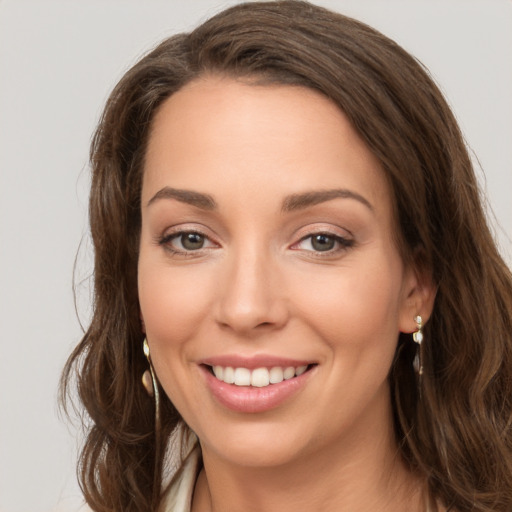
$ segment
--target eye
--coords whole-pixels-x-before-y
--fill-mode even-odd
[[[205,241],[205,237],[198,233],[191,232],[189,233],[182,233],[181,235],[177,236],[175,240],[180,243],[182,247],[186,250],[192,250],[190,251],[197,250],[203,248]]]
[[[331,233],[314,233],[303,238],[291,248],[295,249],[320,253],[335,253],[353,245],[353,241]]]
[[[158,243],[174,253],[180,253],[185,254],[189,252],[200,251],[201,249],[205,249],[215,247],[215,244],[204,234],[194,231],[182,231],[169,234],[163,237]]]
[[[311,246],[314,250],[319,251],[327,251],[331,250],[335,247],[336,243],[335,237],[324,234],[317,234],[309,237]]]

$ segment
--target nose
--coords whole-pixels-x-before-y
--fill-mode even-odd
[[[237,334],[252,337],[260,333],[282,328],[287,322],[289,314],[286,296],[278,266],[272,257],[268,252],[253,250],[230,255],[227,259],[223,273],[218,277],[222,280],[219,284],[216,320],[224,329],[228,329]]]

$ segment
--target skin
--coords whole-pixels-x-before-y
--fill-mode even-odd
[[[196,485],[193,509],[203,511],[289,511],[420,510],[420,485],[399,460],[393,434],[388,376],[399,333],[415,331],[414,315],[421,314],[426,321],[431,311],[434,293],[426,278],[404,265],[393,238],[395,228],[389,185],[379,164],[337,106],[315,91],[300,87],[255,85],[208,75],[191,83],[165,101],[155,118],[144,169],[139,270],[139,293],[142,316],[155,370],[164,390],[200,440],[205,465]],[[209,357],[234,353],[249,357],[264,353],[314,362],[305,384],[289,399],[271,410],[250,414],[230,410],[215,400],[205,382],[199,361]],[[291,194],[340,189],[350,193],[313,204],[283,211],[283,203]],[[215,209],[205,209],[205,204],[189,204],[191,197],[161,192],[165,187],[208,194],[217,203]],[[189,230],[204,234],[203,248],[185,251],[180,233]],[[348,241],[343,243],[327,238],[333,249],[318,251],[310,236],[322,233]]]

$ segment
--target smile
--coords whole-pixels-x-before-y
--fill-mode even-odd
[[[317,373],[318,364],[304,361],[280,360],[276,358],[263,357],[246,360],[229,357],[227,358],[215,358],[215,361],[204,361],[199,366],[207,388],[216,402],[226,408],[239,413],[262,413],[281,406],[306,387],[311,378]]]
[[[283,367],[276,366],[269,369],[265,367],[257,368],[252,370],[244,367],[240,367],[234,368],[229,366],[225,367],[217,365],[210,368],[217,379],[227,384],[233,384],[237,386],[250,386],[259,388],[281,383],[285,380],[289,380],[293,378],[301,375],[307,371],[309,365],[304,365],[296,367],[291,366]]]

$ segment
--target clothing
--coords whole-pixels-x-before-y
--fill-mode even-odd
[[[183,464],[171,481],[166,491],[160,508],[161,512],[190,512],[191,508],[193,494],[196,481],[201,465],[201,451],[198,443],[195,444],[188,456],[184,459]]]

